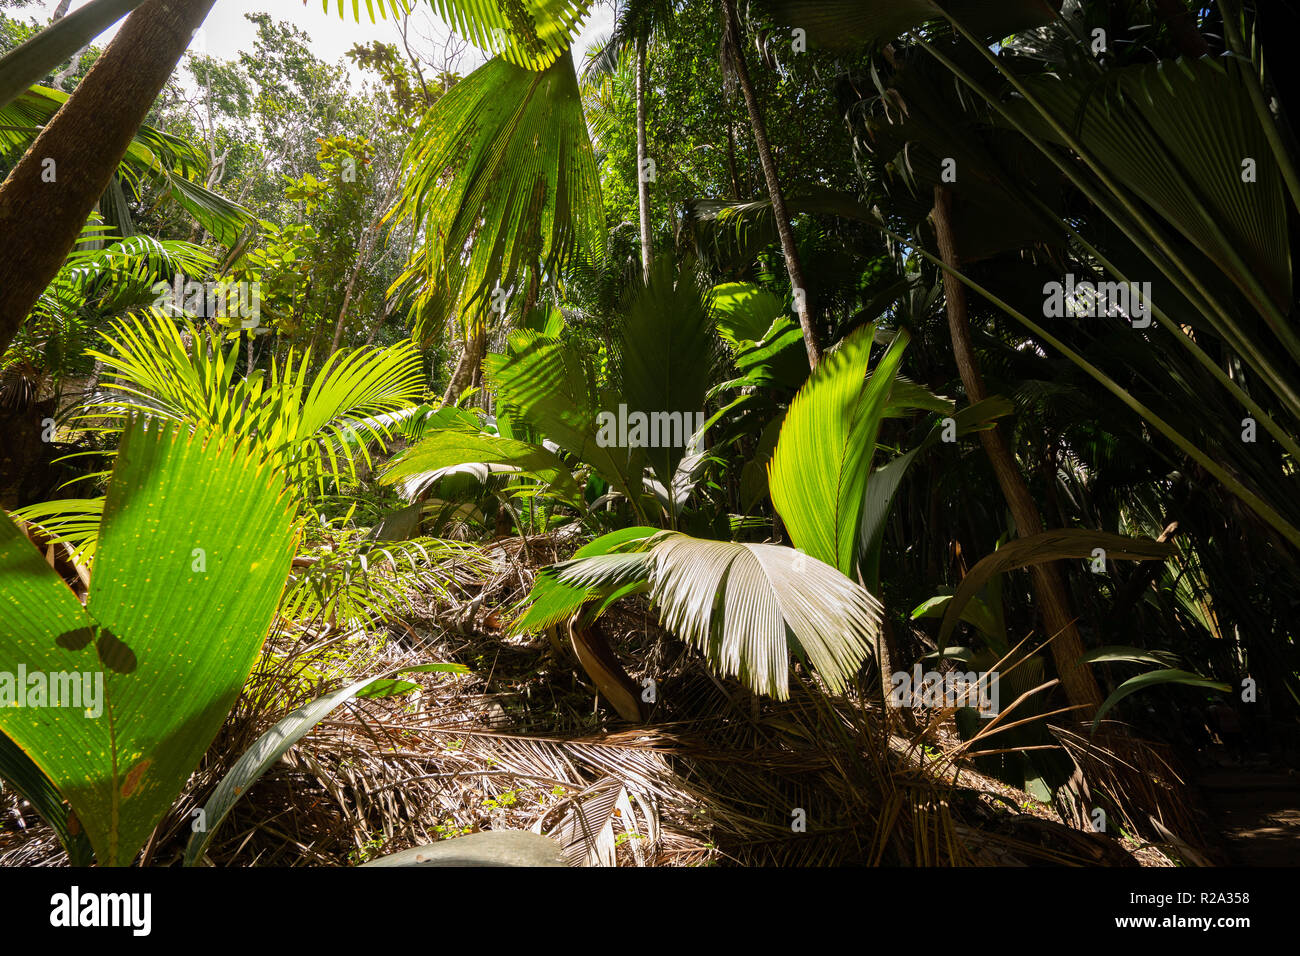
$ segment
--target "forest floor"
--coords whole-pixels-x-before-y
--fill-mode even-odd
[[[1223,842],[1228,863],[1239,866],[1293,866],[1300,862],[1300,775],[1295,772],[1281,773],[1247,768],[1225,768],[1203,774],[1195,781],[1205,799],[1217,833]]]
[[[354,702],[335,711],[245,794],[210,845],[207,859],[216,865],[354,865],[388,853],[483,829],[531,829],[558,837],[574,864],[635,866],[867,864],[904,865],[1086,865],[1171,866],[1180,854],[1162,852],[1135,812],[1116,840],[1064,819],[1055,807],[964,766],[954,767],[942,756],[956,740],[949,715],[905,727],[856,695],[828,698],[805,672],[793,683],[789,701],[763,699],[707,670],[699,655],[663,631],[646,605],[624,601],[600,619],[605,635],[635,681],[654,677],[658,695],[647,723],[622,722],[603,705],[565,644],[540,636],[512,636],[503,625],[532,583],[534,569],[566,556],[577,544],[559,535],[502,539],[484,546],[492,570],[464,576],[448,601],[413,592],[403,624],[386,630],[304,629],[276,637],[189,787],[147,847],[141,863],[175,865],[183,851],[192,813],[236,759],[276,720],[337,684],[404,664],[455,661],[469,666],[471,675],[414,674],[420,690],[401,697]],[[62,865],[65,859],[51,831],[6,791],[0,794],[0,865]],[[1256,826],[1259,804],[1233,800],[1248,791],[1219,787],[1212,810],[1232,840],[1284,852],[1286,829],[1295,823],[1295,790],[1277,788],[1279,834]],[[1197,845],[1173,784],[1157,779],[1157,814]]]

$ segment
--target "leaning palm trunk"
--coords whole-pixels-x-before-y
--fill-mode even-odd
[[[150,0],[134,11],[62,109],[57,112],[0,188],[0,353],[7,349],[26,316],[63,265],[91,211],[106,188],[153,103],[215,0]]]
[[[646,103],[647,69],[647,39],[639,38],[636,44],[636,106],[638,193],[641,249],[644,278],[649,281],[653,260],[649,205],[649,185],[646,174],[647,166]]]
[[[806,286],[783,194],[781,189],[762,114],[752,85],[740,40],[740,27],[733,0],[722,0],[725,40],[730,52],[730,59],[745,100],[772,207],[774,219],[791,284],[795,292],[795,306],[799,319],[811,367],[815,368],[820,358],[820,349],[807,304]]]
[[[1085,651],[1070,608],[1063,579],[1056,563],[1044,563],[1031,567],[1033,587],[1051,643],[1054,662],[1063,688],[1071,705],[1080,707],[1082,716],[1089,717],[1101,704],[1100,691],[1092,673],[1081,660]],[[1009,446],[999,429],[995,428],[979,432],[982,444],[1013,517],[1018,537],[1028,537],[1042,532],[1041,517]],[[944,271],[945,303],[956,363],[969,401],[978,403],[987,397],[984,381],[972,346],[964,286],[952,273]],[[957,270],[960,265],[951,226],[951,191],[937,185],[932,216],[941,257],[948,269]]]

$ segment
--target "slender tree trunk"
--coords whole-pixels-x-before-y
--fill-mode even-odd
[[[454,405],[464,391],[473,385],[481,367],[486,350],[486,342],[485,329],[480,325],[476,331],[471,331],[466,340],[461,356],[445,391],[441,402],[446,405]]]
[[[726,104],[727,110],[727,134],[728,142],[727,157],[729,180],[731,188],[731,199],[739,203],[741,196],[737,173],[735,132],[730,94],[728,95]]]
[[[106,188],[135,134],[215,0],[148,0],[128,17],[109,46],[0,187],[0,354],[7,348],[39,296],[61,268],[90,212]]]
[[[651,239],[649,200],[649,184],[646,177],[647,153],[646,114],[647,60],[647,39],[639,38],[636,44],[636,116],[637,138],[638,192],[641,249],[644,277],[649,280],[653,258]]]
[[[378,221],[367,226],[359,247],[356,261],[350,273],[345,290],[345,296],[340,311],[338,315],[330,349],[331,356],[338,351],[346,319],[350,308],[356,282],[370,252],[373,238],[379,227]]]
[[[1054,637],[1050,646],[1061,684],[1072,706],[1082,705],[1081,716],[1089,717],[1101,703],[1100,690],[1090,669],[1080,660],[1085,652],[1070,606],[1065,584],[1058,563],[1045,563],[1031,567],[1032,582],[1048,637]],[[1012,451],[998,427],[978,433],[1013,517],[1018,537],[1028,537],[1043,531],[1040,514],[1021,473]],[[968,398],[972,403],[985,399],[987,392],[973,348],[966,305],[965,286],[956,278],[945,271],[944,282],[946,309],[956,362]],[[932,216],[942,260],[951,269],[958,269],[960,265],[951,226],[951,191],[937,185]]]
[[[773,210],[773,215],[791,284],[795,292],[795,303],[811,368],[815,368],[820,359],[821,352],[807,303],[807,288],[796,246],[784,197],[782,193],[763,118],[750,78],[741,39],[741,32],[734,0],[721,0],[725,20],[724,27],[737,80],[745,100],[759,157]]]

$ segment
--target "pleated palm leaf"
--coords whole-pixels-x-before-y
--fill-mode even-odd
[[[414,297],[426,322],[438,322],[456,313],[467,330],[481,329],[490,310],[502,308],[502,295],[527,286],[553,280],[559,270],[582,250],[597,250],[603,243],[604,216],[594,155],[588,134],[572,60],[566,54],[541,71],[528,70],[501,59],[489,61],[441,97],[422,122],[404,159],[408,176],[394,218],[411,220],[424,235],[424,244],[393,288]]]
[[[369,445],[391,437],[391,414],[416,405],[423,393],[423,374],[418,352],[410,342],[386,348],[373,347],[335,352],[313,376],[310,354],[290,354],[281,362],[273,360],[269,372],[234,381],[238,345],[223,350],[219,334],[191,331],[188,346],[172,322],[154,313],[146,320],[114,323],[113,334],[104,336],[111,350],[91,353],[107,367],[106,396],[90,405],[86,416],[102,421],[101,430],[120,428],[111,420],[135,412],[189,424],[206,424],[237,435],[256,435],[260,444],[283,465],[288,481],[306,495],[312,487],[321,492],[325,482],[356,475],[354,457],[370,464]]]
[[[0,656],[36,674],[64,675],[55,700],[42,693],[39,705],[0,707],[0,774],[19,787],[62,838],[73,862],[86,864],[85,833],[101,866],[128,865],[170,808],[225,720],[256,660],[282,592],[298,535],[296,507],[271,462],[251,444],[201,427],[195,430],[136,420],[126,429],[108,488],[101,546],[86,604],[82,603],[7,516],[0,514],[0,563],[7,569],[0,587]]]
[[[916,455],[938,438],[938,426],[918,448],[895,458],[871,480],[882,422],[920,412],[953,416],[955,436],[982,427],[1011,408],[1003,399],[992,399],[956,412],[955,404],[898,375],[908,335],[896,332],[874,366],[869,363],[878,328],[871,323],[825,355],[786,413],[769,471],[772,498],[798,550],[774,545],[713,541],[647,528],[628,529],[599,538],[580,550],[573,560],[542,570],[514,627],[520,630],[548,628],[584,611],[591,620],[622,596],[648,590],[666,628],[701,649],[719,672],[739,678],[754,690],[784,699],[788,693],[789,647],[805,655],[832,690],[841,690],[867,659],[880,636],[881,605],[856,579],[877,578],[884,524],[904,474]]]
[[[694,435],[696,414],[703,412],[719,353],[718,343],[713,331],[709,294],[690,268],[680,268],[666,255],[655,262],[647,281],[635,278],[625,300],[621,333],[616,339],[617,367],[615,374],[618,395],[630,414],[641,411],[651,423],[652,436],[659,438],[645,453],[652,470],[663,487],[670,487]],[[676,420],[680,415],[683,425],[679,434],[666,435],[668,424],[656,430],[655,422]]]
[[[1174,354],[1180,350],[1229,409],[1238,428],[1247,413],[1289,458],[1299,458],[1300,393],[1291,370],[1300,358],[1300,338],[1290,320],[1292,279],[1287,204],[1300,209],[1300,173],[1263,92],[1257,46],[1246,43],[1240,4],[1223,2],[1224,36],[1230,54],[1127,64],[1119,53],[1099,59],[1088,50],[1084,11],[1075,4],[1049,25],[1008,45],[1002,56],[988,49],[979,31],[964,20],[960,4],[945,5],[949,30],[916,35],[895,49],[893,76],[879,83],[878,109],[851,111],[854,124],[866,117],[864,142],[884,143],[883,160],[916,179],[902,190],[878,168],[872,174],[889,196],[883,212],[893,222],[918,223],[933,204],[933,187],[941,186],[957,197],[952,224],[963,262],[1050,245],[1092,280],[1152,283],[1143,303],[1160,328],[1129,332],[1126,317],[1097,328],[1119,329],[1164,366],[1156,397],[1145,399],[1129,380],[1130,367],[1091,357],[1078,322],[1063,329],[1038,320],[1039,307],[1004,284],[969,285],[1041,342],[1073,362],[1254,512],[1260,522],[1300,546],[1294,492],[1275,493],[1279,471],[1267,456],[1225,457],[1205,415],[1185,415],[1187,409],[1206,409],[1205,389],[1187,383]],[[953,142],[953,128],[962,129],[958,182],[944,185],[934,146]],[[970,147],[1006,141],[1018,135],[993,165]],[[861,44],[881,39],[845,29],[840,37]],[[1007,231],[1008,223],[1050,225],[1050,230]],[[920,243],[920,256],[941,267],[948,267]],[[1071,216],[1054,197],[1070,195]],[[794,0],[782,7],[828,7]]]
[[[544,569],[527,599],[530,607],[515,625],[517,629],[539,629],[567,620],[592,601],[597,613],[622,596],[647,590],[665,628],[702,651],[710,665],[723,675],[738,678],[756,692],[788,700],[791,651],[806,658],[834,693],[843,690],[870,654],[880,629],[881,605],[867,591],[824,563],[785,546],[709,540],[650,528],[635,528],[609,534],[581,549],[575,559]]]

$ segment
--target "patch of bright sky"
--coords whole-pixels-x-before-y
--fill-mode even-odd
[[[372,25],[362,5],[360,24],[353,18],[351,0],[345,2],[345,18],[339,18],[337,0],[332,0],[329,14],[323,10],[321,0],[248,0],[218,0],[191,49],[222,59],[233,59],[239,51],[253,49],[255,27],[245,19],[245,13],[270,12],[276,20],[292,23],[310,35],[309,47],[318,58],[333,63],[339,61],[354,44],[377,40],[400,44],[400,34],[393,21],[377,18]],[[419,4],[419,12],[412,18],[412,44],[417,51],[431,54],[437,60],[448,29],[425,4]],[[613,12],[610,3],[596,3],[573,47],[573,54],[580,67],[582,55],[592,43],[604,38],[613,27]],[[57,0],[43,1],[10,14],[47,20],[57,5]],[[471,46],[467,50],[460,72],[466,74],[483,62],[485,56]],[[104,46],[116,28],[96,39],[96,45]],[[89,0],[73,0],[72,10],[84,5]],[[356,79],[358,73],[347,60],[346,64]]]

